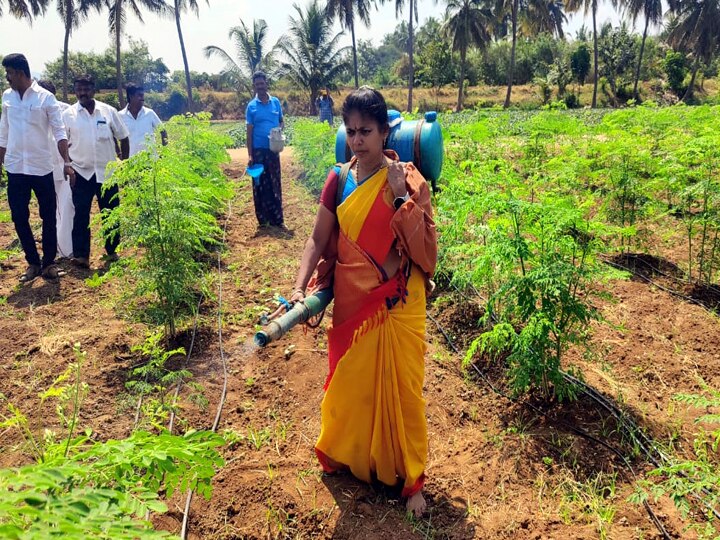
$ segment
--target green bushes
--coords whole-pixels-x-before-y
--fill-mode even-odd
[[[336,127],[310,119],[299,119],[294,124],[293,128],[292,143],[295,155],[303,167],[304,173],[300,180],[312,193],[319,195],[325,182],[329,170],[335,163],[335,139]]]
[[[60,537],[75,540],[94,538],[112,540],[168,537],[170,533],[154,530],[146,517],[148,512],[166,513],[168,507],[160,500],[159,491],[169,496],[177,490],[193,489],[209,499],[212,489],[210,481],[223,461],[216,448],[225,444],[221,436],[207,432],[190,432],[183,436],[153,435],[146,432],[135,432],[127,439],[102,443],[92,442],[86,435],[72,439],[70,452],[65,456],[62,451],[64,441],[50,447],[42,462],[20,468],[0,470],[0,489],[3,493],[0,503],[0,536],[7,539]]]
[[[703,524],[692,524],[687,528],[696,532],[698,539],[718,539],[718,519],[715,510],[720,502],[720,493],[717,488],[720,484],[720,415],[709,412],[696,418],[695,423],[699,428],[693,442],[695,459],[675,459],[649,472],[649,476],[657,481],[642,480],[630,500],[640,503],[646,500],[650,493],[656,501],[662,496],[669,496],[685,518],[693,508],[706,517],[707,522]],[[679,394],[674,396],[674,400],[700,410],[709,411],[720,407],[720,391],[713,389],[700,379],[699,386],[703,389],[703,394]]]
[[[225,149],[230,139],[211,131],[208,116],[192,117],[174,117],[166,126],[170,143],[164,147],[153,147],[132,157],[114,169],[108,185],[119,185],[121,193],[121,203],[109,216],[104,225],[106,231],[119,224],[122,248],[136,249],[137,257],[125,261],[124,271],[132,277],[135,285],[130,305],[141,310],[150,322],[164,325],[172,336],[176,331],[178,318],[192,310],[202,286],[205,267],[202,258],[219,239],[220,233],[216,218],[234,192],[219,165],[228,159]]]
[[[74,348],[76,359],[40,396],[42,408],[54,402],[56,412],[66,436],[58,438],[56,432],[46,428],[41,439],[36,434],[42,426],[31,426],[26,416],[0,393],[0,403],[5,404],[9,415],[0,414],[0,429],[16,429],[22,434],[26,446],[36,462],[31,465],[0,470],[0,536],[8,539],[61,537],[72,540],[84,540],[89,537],[111,540],[168,537],[167,531],[155,531],[147,519],[149,512],[164,513],[168,508],[160,499],[161,493],[169,497],[177,490],[193,489],[208,499],[212,493],[211,478],[224,462],[217,449],[226,442],[215,433],[190,431],[182,436],[174,436],[164,432],[158,435],[138,430],[125,439],[96,442],[89,430],[77,436],[79,412],[89,387],[81,381],[81,369],[86,356],[77,343]]]
[[[474,295],[476,291],[484,298],[486,330],[471,346],[466,362],[480,353],[506,361],[510,382],[516,393],[538,388],[547,395],[572,398],[572,389],[565,387],[560,372],[565,351],[571,344],[586,345],[591,321],[598,318],[595,299],[602,289],[598,286],[610,269],[598,263],[598,254],[642,250],[649,235],[661,230],[660,241],[670,241],[671,235],[684,232],[687,250],[675,264],[686,270],[686,280],[715,288],[720,271],[720,140],[713,129],[720,111],[718,107],[678,107],[662,110],[650,103],[640,107],[608,113],[589,111],[545,111],[537,113],[470,112],[440,117],[445,131],[446,158],[441,193],[437,198],[439,237],[439,277]]]

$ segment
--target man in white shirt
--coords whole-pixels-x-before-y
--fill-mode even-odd
[[[53,177],[53,165],[58,151],[62,156],[65,164],[64,173],[74,180],[74,171],[69,165],[68,140],[58,104],[53,95],[32,80],[27,59],[21,54],[9,54],[2,62],[10,88],[2,94],[2,115],[0,119],[0,167],[4,166],[8,174],[8,199],[13,222],[29,266],[19,280],[29,282],[42,273],[45,278],[56,279],[61,273],[54,263],[57,251],[56,204]],[[33,191],[37,197],[42,225],[42,261],[38,253],[29,220],[29,203]],[[47,134],[51,129],[57,145],[57,150],[51,145]]]
[[[64,160],[60,154],[56,153],[53,173],[56,201],[57,255],[62,258],[68,258],[72,256],[72,232],[74,213],[74,206],[72,200],[72,191],[63,171],[64,167]],[[39,80],[38,85],[47,90],[56,96],[56,87],[50,80]],[[57,100],[61,113],[71,106],[64,102]],[[50,131],[48,135],[51,140],[53,137]]]
[[[132,156],[145,149],[148,137],[154,137],[155,129],[163,124],[153,109],[144,106],[144,88],[129,82],[126,87],[127,106],[120,111],[119,114],[129,131],[130,151],[129,155]],[[161,132],[161,140],[163,145],[167,145],[167,134],[164,128]]]
[[[75,180],[71,182],[73,203],[75,207],[72,236],[74,264],[83,268],[89,268],[90,244],[90,211],[93,199],[97,197],[99,207],[103,215],[119,205],[119,193],[116,185],[103,191],[102,185],[106,178],[106,167],[109,162],[116,160],[115,138],[120,142],[120,159],[127,159],[129,152],[129,134],[116,109],[104,103],[94,100],[95,89],[92,77],[86,74],[74,80],[74,89],[78,102],[63,112],[62,116],[67,132],[73,169],[75,170]],[[107,234],[105,239],[106,261],[111,262],[117,260],[116,250],[119,243],[119,235],[116,229]]]

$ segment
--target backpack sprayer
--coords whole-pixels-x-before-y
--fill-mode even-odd
[[[387,147],[397,152],[401,161],[413,162],[424,177],[431,182],[434,190],[441,173],[444,154],[441,128],[437,120],[437,113],[433,111],[427,112],[421,120],[403,120],[400,112],[396,110],[388,110],[388,119],[390,130],[387,142]],[[323,311],[333,299],[333,289],[324,289],[292,305],[280,296],[280,307],[272,314],[261,317],[261,323],[265,328],[255,334],[254,341],[258,346],[263,347],[287,333],[293,326],[306,322]],[[337,130],[335,152],[337,162],[348,162],[353,155],[347,142],[344,124]]]

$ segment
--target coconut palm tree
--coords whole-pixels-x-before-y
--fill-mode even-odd
[[[528,3],[526,10],[521,10],[519,23],[520,31],[523,35],[530,36],[536,35],[544,32],[555,35],[560,39],[564,39],[564,34],[563,25],[567,23],[568,19],[564,11],[564,5],[562,1],[558,0],[536,0]]]
[[[279,64],[281,73],[309,92],[310,96],[309,108],[312,114],[316,113],[315,101],[320,89],[332,85],[333,80],[344,70],[349,67],[344,58],[349,48],[337,46],[343,32],[332,35],[332,28],[326,16],[325,10],[320,7],[317,0],[311,0],[303,11],[297,4],[292,4],[297,16],[289,16],[289,35],[281,37],[276,47],[287,58]]]
[[[253,90],[251,78],[256,71],[263,70],[270,76],[276,64],[274,57],[275,49],[268,49],[266,43],[268,32],[268,26],[263,19],[253,21],[252,33],[242,20],[239,26],[231,27],[228,33],[229,39],[235,44],[235,59],[223,49],[214,45],[204,47],[204,53],[207,58],[217,57],[225,61],[225,67],[222,73],[236,88],[243,88],[252,95]]]
[[[674,15],[673,25],[668,34],[668,42],[675,48],[691,52],[694,60],[690,82],[682,101],[692,99],[696,76],[701,62],[708,64],[720,45],[720,0],[670,0],[670,8]]]
[[[562,26],[567,19],[563,11],[563,6],[561,0],[498,0],[495,7],[496,19],[496,30],[502,31],[506,25],[500,23],[510,22],[512,40],[510,64],[509,63],[507,89],[504,108],[508,108],[510,103],[514,76],[516,53],[517,36],[520,30],[527,35],[533,35],[540,32],[547,32],[561,37],[564,35]]]
[[[132,12],[141,22],[144,22],[142,16],[141,7],[154,14],[167,14],[169,7],[163,0],[104,0],[105,4],[108,9],[108,24],[110,32],[115,37],[116,61],[116,78],[119,103],[121,109],[125,104],[125,97],[122,89],[121,54],[121,37],[124,25],[127,19],[128,11]]]
[[[452,49],[460,52],[460,71],[458,81],[458,90],[457,111],[463,110],[463,89],[465,76],[467,49],[473,46],[484,47],[491,39],[489,28],[492,23],[492,14],[490,10],[483,7],[482,0],[446,0],[446,8],[445,21],[442,26],[443,31],[452,41]]]
[[[91,9],[100,10],[103,4],[101,0],[58,0],[57,5],[57,12],[63,22],[64,26],[63,59],[63,66],[62,70],[63,74],[63,101],[67,102],[68,98],[68,66],[69,40],[73,30],[77,29],[86,20]]]
[[[185,74],[188,102],[188,107],[191,112],[193,111],[192,87],[191,82],[190,73],[181,25],[181,13],[192,10],[196,16],[199,16],[199,9],[197,0],[174,0],[173,11],[179,39]]]
[[[594,79],[592,103],[592,109],[597,106],[598,69],[598,44],[597,21],[598,0],[567,0],[566,5],[567,12],[577,12],[582,10],[586,16],[588,12],[592,12],[593,32],[593,44],[594,48],[593,65]]]
[[[413,36],[414,23],[418,23],[417,0],[407,0],[409,7],[409,23],[408,30],[409,34],[408,43],[409,74],[408,79],[408,100],[407,111],[411,112],[413,108],[414,65],[414,34]],[[405,0],[380,0],[382,4],[394,1],[396,10],[396,17],[399,17],[405,5]]]
[[[49,0],[0,0],[0,17],[4,15],[4,8],[6,5],[10,14],[19,19],[27,19],[32,22],[32,18],[45,13]]]
[[[625,15],[628,16],[634,25],[641,13],[645,21],[641,44],[635,76],[633,91],[633,98],[639,100],[638,87],[643,56],[648,30],[650,25],[659,25],[662,21],[663,13],[661,0],[623,0]]]
[[[351,31],[353,57],[354,70],[355,88],[359,87],[357,52],[355,30],[355,17],[357,16],[360,21],[364,23],[367,28],[370,24],[370,8],[376,7],[375,0],[327,0],[326,8],[327,16],[331,19],[338,18],[343,27]]]

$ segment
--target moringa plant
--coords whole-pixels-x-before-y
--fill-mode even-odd
[[[104,226],[106,230],[119,225],[122,247],[136,249],[136,260],[126,262],[125,269],[136,282],[134,305],[141,307],[151,321],[165,326],[171,336],[176,333],[178,319],[191,311],[201,291],[205,267],[201,259],[220,238],[221,232],[216,219],[233,192],[228,180],[222,174],[219,164],[228,159],[225,150],[227,138],[209,130],[209,116],[175,117],[166,125],[170,142],[167,146],[152,146],[114,168],[108,184],[120,186],[122,203],[109,214]]]
[[[147,519],[150,512],[165,513],[167,506],[160,500],[161,494],[169,497],[177,490],[194,489],[208,499],[212,491],[211,479],[224,462],[217,449],[225,444],[224,439],[215,433],[190,431],[181,437],[163,433],[156,435],[137,430],[128,439],[97,442],[89,430],[76,434],[80,408],[87,389],[80,376],[85,355],[77,344],[73,349],[77,360],[40,395],[42,405],[55,400],[57,414],[67,435],[59,439],[53,431],[45,429],[42,441],[34,434],[43,426],[32,426],[19,408],[7,401],[9,416],[1,417],[0,428],[19,430],[26,442],[35,464],[0,470],[0,537],[9,539],[61,537],[71,539],[96,538],[110,540],[127,540],[168,537],[170,533],[155,530]]]
[[[679,394],[674,396],[674,400],[692,407],[707,411],[704,415],[697,417],[695,423],[700,427],[693,442],[695,459],[675,459],[649,472],[649,476],[657,478],[657,482],[646,480],[640,482],[630,500],[641,504],[651,494],[655,500],[662,496],[668,496],[685,517],[690,513],[692,504],[708,519],[704,524],[694,523],[688,527],[695,531],[699,538],[711,540],[720,537],[720,523],[717,518],[717,510],[720,503],[720,414],[716,412],[720,407],[720,391],[713,389],[705,381],[699,380],[702,394]]]
[[[492,218],[488,221],[491,231],[486,255],[503,269],[500,288],[488,299],[484,322],[492,327],[473,342],[466,355],[466,362],[470,362],[478,351],[497,357],[506,353],[511,387],[516,394],[539,388],[545,396],[555,395],[560,400],[573,397],[573,390],[564,380],[561,373],[563,355],[570,344],[587,344],[590,321],[601,318],[591,300],[600,294],[594,283],[601,273],[595,256],[602,246],[598,232],[600,226],[587,219],[587,210],[572,200],[547,198],[541,202],[532,203],[515,198],[511,194],[495,210]]]

